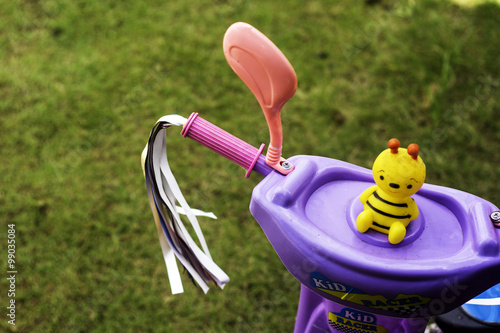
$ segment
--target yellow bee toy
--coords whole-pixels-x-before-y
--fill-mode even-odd
[[[426,172],[425,164],[418,155],[419,149],[418,144],[410,144],[407,149],[399,148],[400,142],[396,139],[391,139],[388,144],[389,148],[383,151],[376,159],[373,166],[373,175],[376,185],[370,187],[361,194],[360,199],[364,206],[364,210],[357,216],[356,225],[359,232],[364,233],[370,228],[388,235],[388,239],[391,244],[398,244],[403,240],[406,234],[406,226],[418,217],[419,211],[415,201],[410,197],[421,188],[425,180]]]

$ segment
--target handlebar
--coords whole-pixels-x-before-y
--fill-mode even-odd
[[[199,117],[198,113],[192,113],[185,124],[181,132],[182,137],[187,137],[199,143],[226,158],[248,170],[245,177],[249,177],[250,173],[254,170],[261,175],[266,176],[274,169],[265,162],[265,156],[261,154],[265,146],[263,143],[258,149],[243,141],[204,119]]]

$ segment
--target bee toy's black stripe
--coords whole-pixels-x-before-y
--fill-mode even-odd
[[[388,227],[375,222],[373,222],[373,225],[380,228],[387,230],[390,230],[390,228]]]
[[[396,219],[404,219],[411,218],[411,216],[410,214],[406,215],[396,215],[390,214],[374,207],[374,206],[368,201],[366,202],[371,209],[377,213],[378,213],[384,216]]]
[[[382,198],[378,195],[377,191],[376,191],[373,193],[375,197],[376,198],[384,203],[397,207],[407,207],[409,206],[405,203],[397,203],[391,202]]]

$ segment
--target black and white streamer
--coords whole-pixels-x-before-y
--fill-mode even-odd
[[[151,131],[147,145],[142,154],[142,163],[151,207],[156,224],[161,247],[166,265],[171,288],[173,294],[182,293],[183,289],[179,270],[176,261],[176,257],[190,276],[202,289],[205,293],[209,290],[208,283],[212,281],[222,288],[229,281],[229,277],[215,263],[212,259],[196,216],[204,216],[216,218],[212,213],[205,213],[195,209],[191,209],[183,196],[168,164],[166,145],[166,129],[172,126],[183,126],[188,119],[178,115],[167,115],[158,120]],[[179,214],[186,215],[194,230],[202,248],[197,245],[182,222]]]

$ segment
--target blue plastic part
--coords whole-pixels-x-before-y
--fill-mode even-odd
[[[480,294],[468,303],[464,304],[462,307],[466,313],[470,316],[478,319],[481,321],[488,323],[496,323],[500,324],[500,284],[498,284],[493,287]],[[485,303],[483,304],[476,304],[478,303]]]

